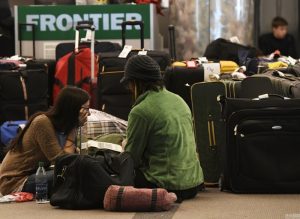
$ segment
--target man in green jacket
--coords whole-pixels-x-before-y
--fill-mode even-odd
[[[129,59],[125,68],[125,75],[121,82],[126,84],[134,95],[135,103],[129,115],[127,135],[127,142],[124,150],[130,152],[134,160],[136,171],[135,187],[140,188],[151,188],[160,187],[176,193],[179,201],[186,199],[194,198],[199,190],[199,186],[203,183],[203,176],[196,150],[196,146],[191,113],[189,108],[182,98],[166,90],[164,87],[159,65],[153,59],[148,56],[137,55]]]

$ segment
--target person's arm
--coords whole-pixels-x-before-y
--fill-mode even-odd
[[[289,35],[289,48],[288,53],[289,51],[289,56],[293,57],[293,58],[297,59],[299,58],[297,52],[295,41],[293,36],[291,35]]]
[[[137,167],[141,164],[143,154],[147,145],[148,139],[149,137],[147,132],[148,130],[148,122],[142,117],[136,114],[132,113],[129,116],[127,134],[127,143],[125,147],[125,151],[130,152],[131,155],[134,161],[134,166]]]
[[[64,151],[59,144],[55,131],[52,124],[48,118],[44,117],[45,118],[38,118],[38,120],[34,122],[33,127],[36,141],[39,146],[41,150],[49,161],[53,161],[59,156],[68,152]]]
[[[72,153],[76,152],[76,147],[75,140],[76,142],[77,129],[73,129],[68,135],[66,139],[66,142],[63,148],[63,150],[67,153]]]

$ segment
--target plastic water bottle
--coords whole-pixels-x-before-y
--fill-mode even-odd
[[[36,173],[35,181],[36,187],[36,202],[40,204],[46,203],[50,202],[48,200],[48,188],[47,177],[46,172],[44,168],[44,164],[43,162],[39,162],[39,167]]]

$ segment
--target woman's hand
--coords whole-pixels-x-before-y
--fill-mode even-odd
[[[87,121],[87,117],[89,116],[89,112],[85,109],[81,109],[79,115],[79,125],[80,127],[85,125],[85,124]]]

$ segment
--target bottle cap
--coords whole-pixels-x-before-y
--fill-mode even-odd
[[[39,167],[44,167],[44,162],[39,162]]]

